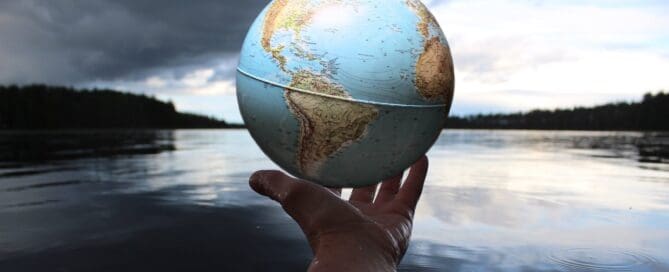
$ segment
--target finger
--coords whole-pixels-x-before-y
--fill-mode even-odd
[[[255,172],[250,178],[249,181],[250,187],[259,194],[266,196],[282,204],[285,200],[287,195],[294,183],[293,179],[279,171],[264,170]]]
[[[401,181],[402,177],[402,172],[400,174],[392,178],[386,180],[382,183],[378,193],[376,197],[375,203],[385,203],[390,201],[395,198],[396,195],[399,191]]]
[[[375,192],[376,192],[377,185],[375,184],[376,185],[371,185],[366,187],[358,188],[357,188],[353,190],[349,200],[364,203],[371,203],[374,197]]]
[[[253,189],[259,193],[279,202],[284,210],[297,222],[307,237],[315,237],[325,228],[343,223],[359,220],[361,215],[350,205],[342,205],[346,203],[338,196],[328,189],[319,185],[290,177],[279,171],[258,171],[250,179],[250,184]]]
[[[428,168],[428,160],[426,156],[424,156],[420,159],[412,166],[407,178],[397,195],[396,199],[404,203],[408,206],[413,210],[414,210],[416,206],[421,195]]]
[[[307,214],[313,209],[319,207],[323,199],[328,197],[335,198],[336,196],[330,191],[320,186],[290,177],[279,171],[258,171],[251,176],[250,181],[250,185],[255,191],[272,199],[280,203],[286,212],[294,218],[299,224],[302,219],[302,215]]]

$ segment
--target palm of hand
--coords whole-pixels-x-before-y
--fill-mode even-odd
[[[378,190],[376,185],[354,189],[348,201],[341,199],[341,189],[327,189],[318,185],[289,177],[278,171],[258,171],[251,178],[251,187],[259,193],[267,196],[279,202],[289,215],[299,224],[306,236],[316,256],[327,254],[335,248],[349,248],[354,246],[379,255],[379,257],[395,264],[399,263],[408,246],[412,225],[413,214],[421,193],[427,170],[427,158],[424,157],[413,166],[405,182],[401,184],[401,176],[389,179],[383,182]]]

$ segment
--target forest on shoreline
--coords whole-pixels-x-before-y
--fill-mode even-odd
[[[209,117],[194,114],[177,112],[173,103],[161,101],[153,97],[110,90],[79,90],[71,88],[40,85],[28,86],[0,86],[0,129],[110,129],[114,128],[123,129],[141,129],[212,128],[236,128],[242,126],[229,124],[224,121]]]
[[[462,117],[454,116],[448,118],[446,128],[474,129],[520,129],[543,130],[597,130],[654,131],[669,131],[669,94],[662,91],[655,94],[646,93],[640,102],[620,102],[591,107],[577,107],[569,109],[543,110],[535,110],[523,113],[499,114],[481,114]]]

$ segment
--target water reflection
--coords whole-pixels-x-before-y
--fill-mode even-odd
[[[441,143],[473,144],[481,146],[494,147],[510,147],[517,146],[528,147],[544,151],[558,151],[569,149],[576,151],[586,152],[594,157],[611,158],[626,158],[636,160],[640,162],[659,163],[669,163],[669,133],[657,132],[593,132],[571,131],[507,131],[497,130],[459,131],[448,131],[451,138],[440,138]]]
[[[0,163],[0,168],[12,168],[23,162],[41,162],[57,160],[69,160],[90,157],[101,157],[119,155],[154,154],[166,151],[174,150],[173,138],[174,131],[120,131],[99,130],[92,131],[36,132],[0,132]]]
[[[55,133],[14,132],[0,134],[0,271],[62,270],[75,271],[117,271],[122,263],[123,269],[175,271],[216,269],[226,271],[303,271],[312,255],[299,229],[274,203],[256,195],[248,189],[247,180],[252,171],[275,167],[259,150],[245,131],[88,131]],[[613,132],[465,131],[446,131],[430,152],[431,164],[428,183],[417,212],[413,243],[401,267],[404,271],[669,271],[669,165],[667,161],[668,136],[659,133]]]
[[[429,185],[418,210],[415,238],[429,244],[431,248],[447,245],[451,248],[446,256],[460,256],[462,269],[457,271],[482,271],[499,269],[513,271],[665,271],[669,248],[669,200],[669,174],[663,164],[649,170],[648,162],[637,160],[638,153],[628,152],[636,147],[633,143],[648,141],[649,134],[633,133],[595,133],[571,132],[487,132],[455,131],[446,133],[431,152],[432,166],[430,176],[434,178]],[[429,265],[438,267],[440,258],[434,258],[435,262]]]

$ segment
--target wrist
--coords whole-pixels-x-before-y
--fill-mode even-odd
[[[399,258],[393,248],[386,246],[387,242],[383,236],[383,231],[376,230],[374,235],[364,231],[347,233],[340,233],[326,234],[319,237],[318,242],[314,250],[314,258],[309,268],[309,271],[316,272],[339,271],[396,271],[396,266]]]

